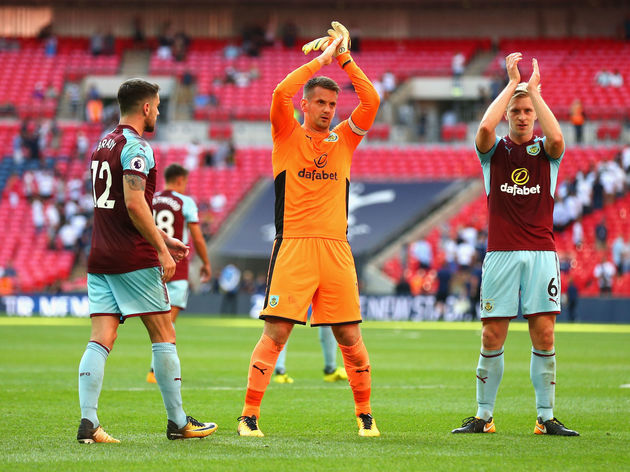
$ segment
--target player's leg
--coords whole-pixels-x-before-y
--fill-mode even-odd
[[[452,433],[492,433],[496,430],[493,417],[493,411],[504,368],[504,359],[503,346],[507,335],[510,319],[515,318],[518,309],[521,263],[519,253],[515,252],[491,252],[486,255],[483,266],[481,294],[482,345],[476,372],[477,411],[475,415],[464,419],[461,427],[454,429]]]
[[[253,351],[250,362],[245,402],[237,429],[239,435],[262,437],[262,433],[258,427],[261,401],[272,376],[278,357],[287,341],[295,323],[305,324],[309,305],[318,284],[319,277],[317,260],[314,256],[316,252],[315,243],[308,239],[275,240],[268,272],[265,299],[260,316],[265,322],[263,333]]]
[[[530,370],[530,377],[535,390],[537,417],[534,433],[570,436],[575,436],[579,434],[567,428],[555,418],[553,410],[555,401],[556,369],[555,336],[555,317],[560,311],[560,279],[559,266],[556,253],[549,251],[527,251],[528,263],[528,269],[524,275],[526,283],[522,284],[522,307],[524,315],[528,319],[530,336],[532,343]]]
[[[277,383],[286,384],[292,384],[295,380],[289,376],[286,371],[286,362],[287,346],[286,342],[277,359],[274,370],[273,381]]]
[[[337,358],[337,342],[330,326],[319,326],[319,338],[324,359],[324,381],[330,382],[334,382],[348,379],[345,369],[337,367],[336,356]]]
[[[103,381],[105,364],[114,343],[119,322],[119,316],[96,316],[92,319],[92,332],[79,366],[79,396],[81,411],[81,421],[77,436],[78,441],[82,443],[107,442],[120,442],[105,432],[101,426],[97,416],[97,407]]]
[[[142,315],[141,318],[147,330],[152,343],[153,361],[152,361],[156,380],[160,390],[167,413],[168,422],[166,435],[169,440],[206,437],[214,432],[218,427],[215,422],[202,423],[184,412],[181,394],[181,367],[175,343],[175,331],[171,319],[170,313]]]
[[[293,321],[266,316],[263,333],[251,356],[245,402],[237,429],[238,434],[242,436],[249,436],[262,437],[263,433],[258,427],[258,420],[260,416],[260,406],[265,392],[269,384],[278,357],[289,337],[294,325]]]
[[[107,442],[119,442],[104,431],[97,417],[97,407],[103,380],[105,363],[115,341],[121,312],[106,278],[103,274],[88,274],[88,292],[91,320],[91,335],[79,365],[79,377],[78,382],[81,413],[82,417],[77,435],[77,440],[82,443]]]
[[[334,325],[332,330],[338,342],[343,358],[351,389],[353,393],[355,405],[355,412],[359,428],[359,435],[372,437],[381,435],[373,419],[370,402],[371,390],[371,369],[368,352],[364,344],[359,327],[357,323]]]
[[[180,309],[185,309],[188,297],[188,280],[177,280],[166,284],[168,294],[171,305],[171,320],[174,325],[180,311]],[[149,383],[157,383],[155,376],[153,362],[147,375],[146,380]]]

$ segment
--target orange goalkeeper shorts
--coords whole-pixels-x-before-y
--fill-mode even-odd
[[[269,267],[265,299],[260,318],[272,317],[289,320],[301,324],[306,324],[308,308],[312,304],[311,326],[330,325],[361,322],[357,276],[353,257],[348,241],[317,238],[279,238],[275,240]]]

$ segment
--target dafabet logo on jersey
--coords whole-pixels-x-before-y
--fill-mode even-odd
[[[540,185],[528,187],[524,185],[530,180],[529,171],[525,168],[516,168],[511,174],[511,179],[514,184],[504,183],[499,187],[502,192],[510,194],[514,196],[521,195],[525,196],[535,194],[540,194]]]
[[[328,160],[328,156],[326,152],[313,159],[316,169],[311,170],[307,170],[304,168],[298,172],[298,177],[306,179],[313,181],[318,180],[338,180],[337,172],[327,172],[323,170],[316,170],[318,169],[322,169],[327,166]]]

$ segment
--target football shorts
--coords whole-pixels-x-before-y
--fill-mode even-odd
[[[487,253],[483,263],[481,289],[481,319],[494,318],[514,318],[518,317],[519,299],[521,306],[521,312],[525,318],[539,314],[560,314],[560,274],[557,254],[552,251],[493,251]]]
[[[114,315],[120,317],[120,321],[124,322],[125,318],[144,315],[170,313],[170,307],[169,298],[166,286],[161,280],[162,272],[161,267],[153,267],[120,274],[102,274],[88,273],[87,281],[90,316]]]
[[[309,305],[313,304],[310,322],[312,326],[357,323],[361,322],[357,274],[349,243],[345,241],[319,238],[279,238],[275,240],[269,267],[265,300],[260,318],[272,317],[285,319],[301,324],[306,324]]]
[[[168,291],[171,306],[177,307],[182,310],[186,310],[189,291],[189,284],[188,280],[182,279],[181,280],[171,281],[166,284]]]

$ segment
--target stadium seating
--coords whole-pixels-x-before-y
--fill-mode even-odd
[[[289,71],[298,67],[316,56],[302,56],[298,49],[288,49],[278,46],[264,49],[258,58],[243,56],[230,60],[224,58],[223,51],[226,41],[216,40],[194,40],[185,61],[178,62],[173,59],[160,59],[156,53],[151,57],[150,71],[154,74],[166,74],[180,76],[189,70],[196,76],[199,94],[214,94],[218,100],[221,113],[228,113],[230,118],[242,120],[267,120],[272,92]],[[451,76],[451,59],[460,50],[468,61],[479,48],[487,49],[491,43],[487,39],[449,39],[445,40],[405,40],[391,41],[363,40],[361,52],[352,54],[367,75],[374,80],[381,77],[387,71],[392,71],[399,81],[412,76],[441,75]],[[251,79],[246,86],[228,85],[222,84],[229,66],[241,73],[255,72],[259,78]],[[340,114],[347,115],[358,103],[354,93],[341,93],[338,108]],[[344,90],[350,85],[347,75],[337,67],[325,69],[325,73],[338,82]],[[199,119],[210,117],[217,111],[211,107],[204,107],[194,115]]]
[[[0,51],[0,62],[3,66],[0,70],[0,103],[10,103],[14,105],[20,118],[30,117],[35,118],[52,118],[56,113],[58,98],[35,98],[33,95],[36,85],[40,84],[44,91],[50,86],[54,87],[58,94],[62,94],[65,80],[76,80],[88,74],[110,75],[117,72],[120,64],[120,54],[93,57],[89,51],[88,38],[59,38],[57,54],[53,56],[46,56],[42,43],[34,39],[19,39],[20,50]],[[118,49],[122,47],[123,42],[119,41]]]
[[[538,58],[541,73],[543,94],[547,102],[559,119],[568,119],[571,104],[576,98],[582,102],[588,120],[614,119],[623,119],[630,115],[630,63],[627,59],[630,55],[630,44],[624,41],[605,38],[562,38],[556,39],[547,38],[543,39],[505,39],[500,42],[499,52],[486,71],[487,75],[504,74],[504,59],[507,54],[516,51],[522,51],[525,55],[519,66],[523,80],[527,80],[531,73],[531,58]],[[619,71],[624,78],[623,87],[602,87],[596,84],[596,74],[602,70]]]

